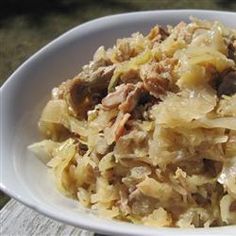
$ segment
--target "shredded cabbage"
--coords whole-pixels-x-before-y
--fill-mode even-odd
[[[40,130],[46,138],[42,141],[31,145],[28,148],[54,172],[57,187],[64,195],[77,199],[83,206],[91,209],[93,213],[106,217],[154,227],[175,227],[186,228],[236,225],[236,29],[229,28],[218,22],[212,22],[193,18],[189,24],[181,22],[177,25],[164,28],[157,25],[145,36],[140,33],[136,33],[127,38],[118,39],[114,47],[106,49],[102,46],[95,53],[92,61],[85,65],[77,76],[53,89],[51,98],[43,109],[39,124]]]

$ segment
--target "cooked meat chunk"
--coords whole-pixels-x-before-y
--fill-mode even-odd
[[[129,84],[123,84],[115,88],[117,90],[109,94],[102,100],[102,104],[105,109],[112,109],[119,106],[119,110],[125,113],[129,113],[133,111],[133,110],[136,106],[141,96],[144,91],[144,86],[142,82],[139,82],[136,84],[127,83]]]
[[[147,78],[144,82],[145,89],[150,92],[150,94],[157,98],[159,98],[161,94],[162,95],[165,94],[167,89],[166,89],[168,85],[168,80],[160,78],[162,77],[151,77]]]
[[[234,42],[229,44],[228,47],[228,58],[232,59],[232,60],[236,61],[236,39]]]
[[[224,95],[234,95],[232,94],[236,93],[236,70],[231,70],[224,73],[223,74],[222,82],[219,85],[217,92],[219,96]]]
[[[155,64],[150,63],[152,64],[147,64],[142,67],[140,73],[142,78],[144,82],[144,86],[147,91],[153,96],[156,98],[159,98],[161,94],[162,95],[165,94],[168,88],[169,81],[162,75],[160,74],[165,72],[165,67],[164,69],[162,65]]]
[[[91,109],[99,102],[100,102],[102,97],[106,95],[107,91],[107,87],[110,80],[113,74],[115,67],[114,65],[104,67],[100,67],[94,72],[91,71],[90,77],[86,78],[83,78],[83,73],[80,74],[73,79],[65,82],[58,88],[58,93],[61,98],[66,100],[72,113],[76,116],[81,119],[85,118],[87,115],[87,111]]]
[[[125,125],[129,119],[131,115],[128,113],[124,114],[124,113],[120,111],[115,121],[110,127],[106,127],[104,130],[104,136],[108,145],[110,145],[114,142],[117,142],[120,137],[125,134]]]
[[[144,90],[144,86],[143,83],[139,82],[136,86],[134,90],[129,93],[126,100],[122,103],[120,104],[119,109],[125,113],[127,112],[129,113],[133,111],[139,101],[140,98]]]
[[[128,113],[126,113],[126,115],[125,113],[119,122],[115,130],[115,141],[117,142],[120,137],[124,134],[125,130],[125,125],[129,119],[131,115]]]
[[[121,85],[116,87],[116,90],[113,92],[108,94],[102,101],[102,105],[107,109],[111,109],[116,107],[120,104],[125,101],[130,91],[134,90],[135,86],[136,85],[130,84],[123,84]]]

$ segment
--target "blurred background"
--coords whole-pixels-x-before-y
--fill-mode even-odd
[[[236,12],[236,0],[99,0],[13,0],[0,0],[0,86],[16,68],[31,55],[53,39],[69,29],[91,19],[107,15],[125,12],[147,10],[170,9],[207,9],[232,11]],[[0,208],[9,200],[9,198],[0,191]]]

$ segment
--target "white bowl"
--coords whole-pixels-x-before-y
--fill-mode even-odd
[[[122,37],[127,36],[134,32],[139,31],[143,33],[147,33],[149,29],[157,23],[161,25],[172,24],[177,24],[180,20],[188,21],[191,15],[204,19],[217,20],[221,21],[227,25],[236,28],[236,13],[213,11],[191,10],[169,10],[165,11],[158,11],[140,12],[117,15],[100,18],[81,25],[64,34],[46,46],[35,54],[16,70],[1,88],[0,94],[1,98],[1,179],[0,187],[3,191],[28,206],[48,216],[63,222],[101,233],[123,235],[200,235],[226,235],[236,233],[236,226],[217,227],[208,229],[154,228],[111,220],[105,220],[91,214],[88,210],[80,208],[76,202],[65,197],[57,191],[55,185],[48,173],[46,167],[27,150],[27,145],[40,140],[39,133],[37,129],[37,123],[41,111],[45,102],[49,97],[52,88],[66,79],[70,78],[79,72],[82,65],[88,62],[91,58],[94,52],[100,45],[111,46],[115,43],[116,39]]]

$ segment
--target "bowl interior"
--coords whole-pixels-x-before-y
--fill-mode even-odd
[[[137,235],[145,233],[154,235],[158,235],[155,229],[146,231],[146,228],[139,226],[141,231],[137,231],[137,226],[132,226],[122,223],[115,223],[109,220],[110,227],[106,226],[103,220],[99,219],[93,215],[86,215],[87,220],[83,219],[84,213],[88,213],[88,210],[79,207],[77,202],[67,198],[57,191],[54,182],[52,174],[48,172],[47,168],[26,149],[28,145],[40,140],[41,138],[37,128],[37,123],[42,109],[50,95],[51,89],[63,81],[72,77],[80,71],[81,66],[85,64],[92,59],[92,55],[99,46],[103,45],[107,48],[113,45],[117,38],[128,36],[132,33],[137,31],[146,34],[153,25],[158,24],[163,25],[172,24],[176,24],[182,20],[187,21],[191,15],[204,19],[218,20],[232,27],[236,28],[236,14],[230,13],[199,11],[157,11],[153,12],[144,12],[114,16],[101,19],[82,25],[70,31],[48,45],[30,59],[14,73],[1,89],[1,152],[2,180],[1,187],[10,194],[27,204],[55,218],[74,224],[104,232],[116,232]],[[123,230],[116,225],[124,224]],[[159,233],[163,231],[158,230]]]

